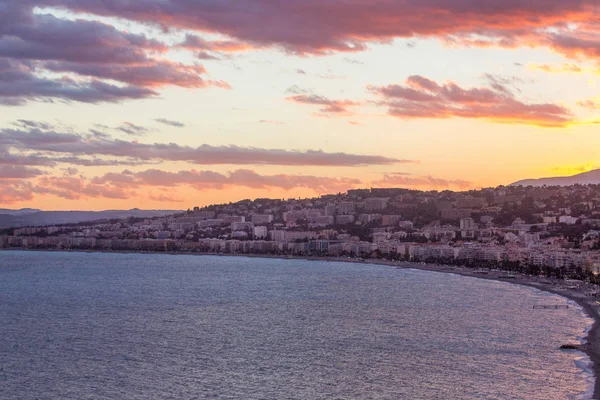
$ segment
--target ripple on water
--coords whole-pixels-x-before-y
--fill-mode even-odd
[[[320,399],[343,398],[378,399],[573,399],[591,397],[589,359],[582,353],[557,350],[562,343],[580,339],[591,322],[577,306],[564,310],[534,310],[532,304],[565,300],[554,295],[511,284],[415,270],[405,270],[361,264],[246,258],[110,254],[5,252],[0,256],[0,399],[171,399]]]

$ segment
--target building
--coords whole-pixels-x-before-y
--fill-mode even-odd
[[[254,238],[257,239],[266,239],[268,235],[268,230],[266,226],[255,226],[254,229]]]
[[[355,213],[355,203],[353,202],[341,202],[338,206],[338,213],[340,214],[344,214],[346,215]]]
[[[367,198],[365,201],[365,209],[369,211],[378,211],[385,210],[387,207],[388,202],[389,198]]]
[[[325,208],[325,215],[328,216],[333,216],[335,215],[337,210],[337,206],[334,204],[328,204]]]
[[[272,241],[279,242],[284,242],[285,240],[285,234],[286,232],[282,230],[272,230],[270,233],[271,239]]]
[[[335,220],[336,224],[341,225],[346,225],[351,224],[355,222],[355,216],[353,215],[337,215],[335,218]]]
[[[272,222],[273,220],[273,215],[271,214],[253,214],[251,217],[251,222],[256,225],[264,224],[268,224]]]
[[[475,223],[474,219],[469,217],[470,218],[461,218],[460,221],[460,228],[462,231],[471,230],[475,230],[477,227]]]
[[[230,227],[232,231],[240,231],[253,232],[254,226],[255,225],[251,222],[235,222],[231,223]]]
[[[560,216],[559,219],[559,223],[564,224],[573,225],[577,223],[578,219],[578,218],[567,215],[563,216]]]
[[[401,219],[401,215],[384,215],[382,218],[382,225],[385,226],[394,226],[398,225]]]

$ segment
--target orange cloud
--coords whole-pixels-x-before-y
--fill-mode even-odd
[[[532,70],[537,70],[546,72],[551,73],[582,73],[584,69],[575,64],[549,65],[551,64],[531,64],[527,67]]]

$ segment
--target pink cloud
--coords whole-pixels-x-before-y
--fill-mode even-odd
[[[451,180],[430,176],[415,176],[399,173],[389,173],[384,175],[381,179],[373,182],[374,185],[380,187],[416,187],[430,189],[443,189],[456,188],[462,190],[470,189],[474,187],[474,183],[460,179]]]
[[[25,182],[4,181],[0,180],[0,204],[13,204],[22,201],[28,201],[33,199],[33,194],[29,183]]]
[[[323,96],[312,94],[308,94],[304,93],[288,97],[286,100],[302,104],[315,105],[323,106],[318,111],[324,114],[347,114],[350,112],[349,108],[359,105],[361,103],[349,100],[333,100]]]
[[[170,48],[167,44],[140,34],[135,34],[117,29],[108,23],[83,19],[68,19],[49,14],[33,12],[33,7],[45,3],[26,0],[20,2],[13,2],[8,6],[0,6],[0,89],[0,105],[22,105],[29,101],[58,99],[88,103],[111,102],[154,97],[159,94],[153,89],[168,86],[177,86],[189,88],[203,88],[209,86],[230,88],[225,81],[204,79],[206,72],[203,66],[168,61],[161,58]],[[47,77],[49,72],[59,73],[59,76]],[[121,85],[116,85],[111,81],[117,81]]]
[[[123,18],[140,22],[224,35],[236,41],[256,47],[277,46],[293,52],[319,54],[335,51],[351,52],[363,50],[371,42],[388,42],[396,38],[408,38],[429,37],[448,38],[471,45],[522,46],[548,46],[567,54],[582,52],[593,58],[597,52],[596,41],[593,34],[597,32],[597,0],[536,0],[522,1],[490,0],[483,2],[459,0],[414,0],[394,1],[350,0],[342,2],[329,0],[279,1],[258,0],[223,4],[207,0],[147,0],[131,2],[109,2],[102,0],[38,0],[37,4],[45,4],[63,6],[75,11]],[[202,47],[211,46],[201,42]],[[572,25],[580,28],[573,30]]]
[[[118,188],[138,188],[142,186],[170,187],[189,186],[198,190],[221,189],[226,187],[239,186],[257,189],[278,189],[289,190],[297,188],[307,188],[319,193],[331,193],[345,190],[361,183],[359,179],[322,177],[309,175],[289,175],[285,174],[263,175],[248,169],[240,169],[224,174],[212,171],[185,170],[176,172],[172,172],[155,169],[151,169],[135,173],[126,170],[121,174],[110,173],[103,176],[92,179],[91,184],[96,185],[108,185]]]
[[[465,89],[453,82],[448,82],[441,84],[420,76],[410,76],[403,85],[394,84],[380,87],[372,86],[368,88],[383,99],[378,103],[387,106],[389,115],[407,119],[431,118],[444,119],[453,117],[475,119],[484,119],[497,122],[535,125],[545,127],[560,127],[565,126],[574,121],[573,113],[565,107],[549,103],[527,103],[517,99],[501,81],[489,75],[490,87],[469,88]]]
[[[118,186],[97,184],[86,182],[85,178],[77,177],[61,177],[51,176],[49,177],[43,177],[30,189],[33,193],[53,195],[67,199],[76,200],[83,198],[100,198],[123,199],[134,197],[135,193],[130,190]]]

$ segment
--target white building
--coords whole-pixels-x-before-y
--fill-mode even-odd
[[[460,221],[460,229],[464,231],[465,230],[473,230],[477,228],[477,227],[473,218],[461,218]]]

